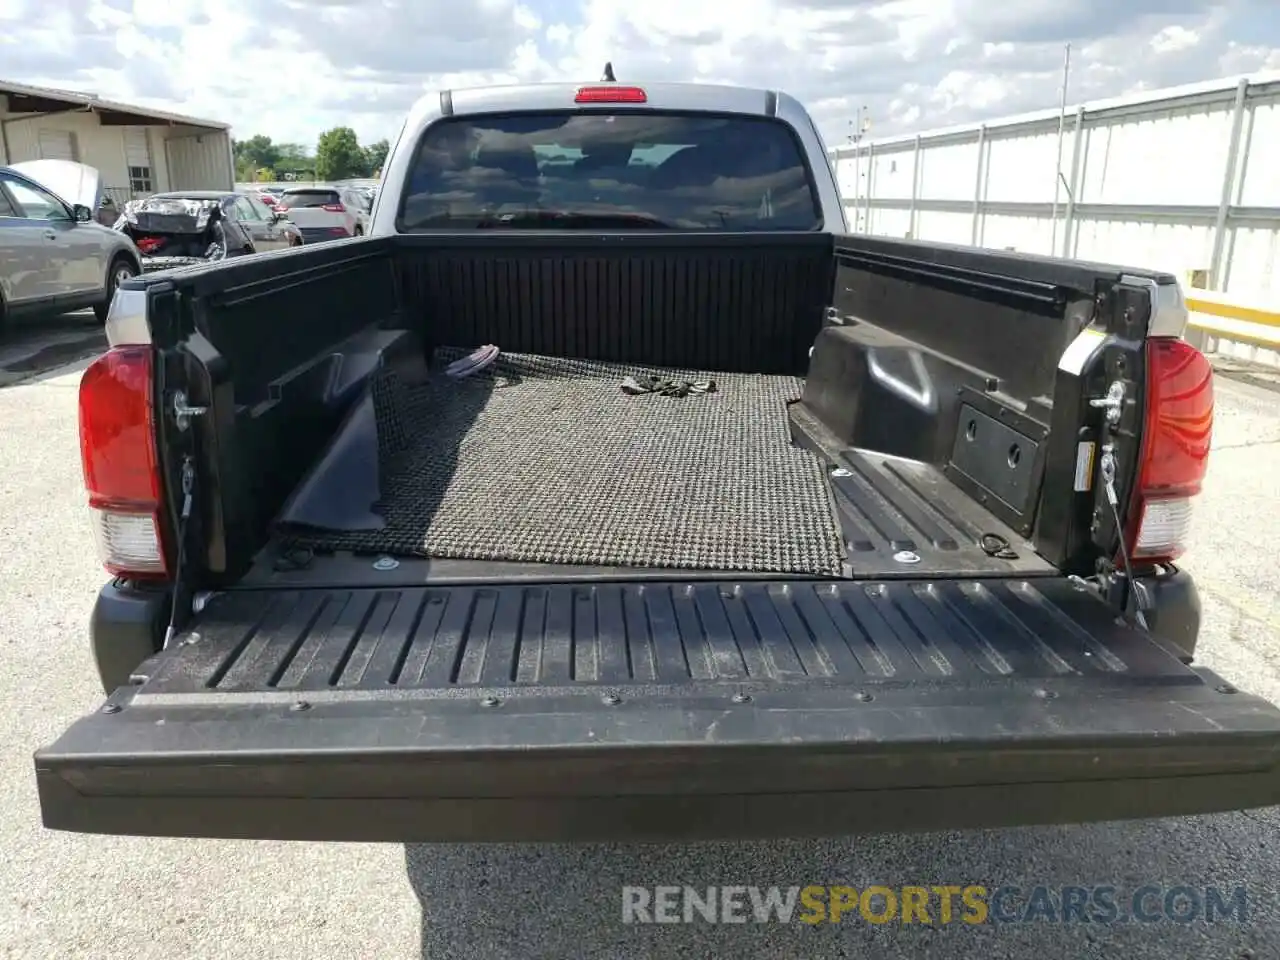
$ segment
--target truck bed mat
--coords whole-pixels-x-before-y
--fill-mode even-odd
[[[845,572],[846,547],[821,458],[790,443],[786,407],[801,394],[801,379],[789,377],[646,369],[623,365],[507,354],[481,373],[462,381],[447,377],[443,367],[462,352],[444,348],[435,354],[430,375],[415,385],[389,375],[378,378],[373,389],[380,458],[381,529],[281,530],[291,542],[322,549],[436,558],[838,576]],[[630,394],[621,389],[626,377],[714,383],[714,390],[676,397],[656,393]]]

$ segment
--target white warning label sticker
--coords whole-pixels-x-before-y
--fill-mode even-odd
[[[1094,467],[1097,443],[1090,441],[1085,441],[1078,444],[1075,468],[1074,491],[1079,492],[1089,492],[1092,488]]]

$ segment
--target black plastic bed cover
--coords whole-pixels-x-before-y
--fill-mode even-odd
[[[1280,710],[1182,661],[1062,578],[977,581],[612,583],[331,590],[236,590],[213,599],[194,628],[141,669],[139,677],[35,757],[44,822],[53,829],[113,834],[364,841],[531,841],[790,836],[1084,821],[1238,809],[1280,802]]]

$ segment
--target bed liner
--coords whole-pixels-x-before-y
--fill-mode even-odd
[[[377,502],[367,514],[337,523],[288,507],[280,529],[295,543],[321,549],[465,560],[784,573],[834,578],[845,573],[846,549],[820,457],[790,444],[786,407],[800,396],[802,380],[790,377],[657,369],[508,353],[475,376],[460,381],[446,376],[443,368],[463,351],[442,348],[419,383],[387,371],[376,378],[365,406],[339,433],[377,432]],[[627,376],[714,382],[715,390],[681,397],[623,392]],[[347,488],[306,498],[323,512],[334,502],[357,496]],[[334,464],[322,458],[312,474],[317,482]]]
[[[437,349],[426,377],[384,372],[282,514],[276,538],[260,557],[249,584],[280,585],[397,579],[370,570],[366,556],[392,554],[401,562],[400,582],[467,582],[491,577],[605,579],[686,574],[717,576],[905,577],[1057,574],[1019,536],[929,464],[840,446],[800,401],[800,378],[718,373],[508,354],[470,379],[452,381],[442,371],[465,351]],[[621,387],[628,376],[715,383],[713,392],[680,397],[627,395]],[[350,470],[367,464],[363,491]]]

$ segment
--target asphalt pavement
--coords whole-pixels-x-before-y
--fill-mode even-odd
[[[1077,827],[759,843],[652,846],[371,846],[94,838],[48,832],[39,823],[30,752],[100,700],[85,636],[88,616],[103,575],[97,566],[80,486],[75,406],[79,364],[48,369],[98,350],[102,334],[82,316],[46,332],[21,332],[0,344],[0,703],[0,953],[9,958],[226,958],[440,958],[945,957],[972,960],[1116,957],[1161,960],[1263,960],[1280,957],[1280,907],[1277,900],[1280,809],[1207,817]],[[1112,886],[1131,891],[1145,884],[1249,888],[1245,922],[1076,923],[873,925],[853,916],[840,923],[627,925],[620,920],[623,885],[871,885]],[[1187,563],[1203,585],[1205,610],[1201,660],[1240,686],[1280,702],[1280,515],[1272,511],[1280,469],[1280,394],[1256,384],[1221,378],[1214,457]]]
[[[103,348],[103,331],[92,312],[87,310],[69,314],[54,320],[8,321],[0,337],[0,388],[40,379],[63,366],[92,356]]]

